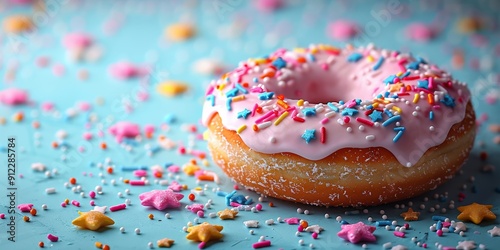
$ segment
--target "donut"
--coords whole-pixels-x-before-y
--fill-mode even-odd
[[[475,115],[466,84],[455,79],[447,72],[419,57],[406,53],[377,48],[373,46],[341,48],[319,44],[291,50],[279,49],[267,56],[249,59],[240,63],[238,67],[208,84],[204,102],[201,122],[207,128],[204,135],[214,162],[234,181],[263,195],[296,202],[325,206],[368,206],[388,203],[412,197],[433,189],[454,176],[467,159],[475,138]]]

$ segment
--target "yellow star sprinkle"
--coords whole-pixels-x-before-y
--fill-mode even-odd
[[[477,224],[481,223],[483,219],[489,220],[493,220],[496,219],[496,215],[492,212],[491,211],[492,205],[487,205],[479,204],[475,202],[471,204],[466,206],[461,206],[457,208],[461,213],[457,216],[458,219],[464,221],[471,221],[476,224]]]
[[[420,213],[421,212],[414,212],[412,208],[409,208],[407,212],[401,213],[400,216],[404,218],[405,221],[414,221],[418,220]]]
[[[99,228],[108,226],[114,224],[114,221],[110,218],[102,213],[98,211],[80,212],[81,211],[78,212],[80,216],[73,220],[72,223],[73,224],[80,227],[84,229],[88,229],[94,231],[99,229]]]
[[[191,176],[195,175],[195,172],[201,169],[198,165],[189,163],[184,166],[183,165],[183,170],[187,175]]]
[[[158,248],[159,247],[164,247],[169,248],[173,245],[174,241],[174,240],[168,238],[164,238],[157,241]]]
[[[163,95],[169,96],[170,97],[178,95],[183,93],[188,90],[188,85],[182,82],[176,81],[164,81],[166,82],[159,83],[157,87],[157,92]]]
[[[238,213],[238,211],[236,211],[229,209],[225,208],[227,209],[218,212],[217,215],[218,215],[220,219],[224,220],[229,219],[234,219],[235,217]]]
[[[204,222],[204,223],[194,226],[188,227],[187,231],[189,233],[186,237],[186,239],[200,242],[206,242],[204,243],[211,241],[220,240],[223,236],[223,234],[219,233],[223,230],[223,226],[219,225],[214,225],[207,223],[209,222]]]

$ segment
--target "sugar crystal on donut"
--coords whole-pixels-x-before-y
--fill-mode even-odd
[[[344,206],[373,205],[399,200],[420,194],[451,178],[467,158],[475,137],[474,124],[475,117],[470,100],[470,94],[465,84],[453,79],[450,74],[420,58],[416,58],[409,54],[379,49],[372,46],[354,48],[350,45],[345,49],[319,44],[291,50],[279,49],[266,57],[249,59],[243,62],[234,70],[225,74],[218,80],[211,82],[206,93],[202,122],[208,127],[207,136],[208,145],[214,159],[228,175],[248,188],[269,196],[311,204]],[[327,122],[336,115],[337,122]],[[409,181],[414,185],[405,185]]]

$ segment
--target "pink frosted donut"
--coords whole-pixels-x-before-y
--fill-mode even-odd
[[[20,89],[12,88],[8,88],[10,89],[0,90],[0,103],[2,103],[8,105],[17,105],[26,104],[28,101],[28,93],[25,91]]]
[[[475,136],[475,115],[470,102],[470,93],[465,84],[453,79],[450,74],[420,58],[415,58],[408,54],[369,47],[341,49],[326,45],[313,45],[309,47],[290,50],[280,49],[263,58],[250,59],[240,63],[238,68],[211,82],[208,88],[203,109],[202,121],[208,128],[205,135],[214,160],[232,178],[246,187],[269,196],[310,204],[343,206],[374,205],[412,197],[434,188],[439,184],[452,177],[467,158]]]

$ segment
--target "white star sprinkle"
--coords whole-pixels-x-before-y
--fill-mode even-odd
[[[107,206],[95,206],[93,210],[96,211],[100,212],[104,214],[107,208]]]
[[[465,223],[461,222],[457,222],[455,225],[455,229],[457,232],[466,231],[467,229],[467,227]]]
[[[256,220],[247,220],[249,221],[245,221],[243,222],[246,227],[251,228],[255,228],[259,227],[259,222]]]
[[[474,241],[460,241],[456,247],[457,250],[469,250],[476,249],[476,246]]]
[[[492,229],[487,231],[492,237],[496,236],[500,236],[500,227],[494,226]]]
[[[324,230],[323,228],[318,225],[310,225],[312,226],[308,226],[304,231],[310,232],[314,232],[319,234],[320,232]]]
[[[33,163],[31,166],[32,170],[36,171],[41,172],[45,171],[46,168],[44,164],[40,163]]]

